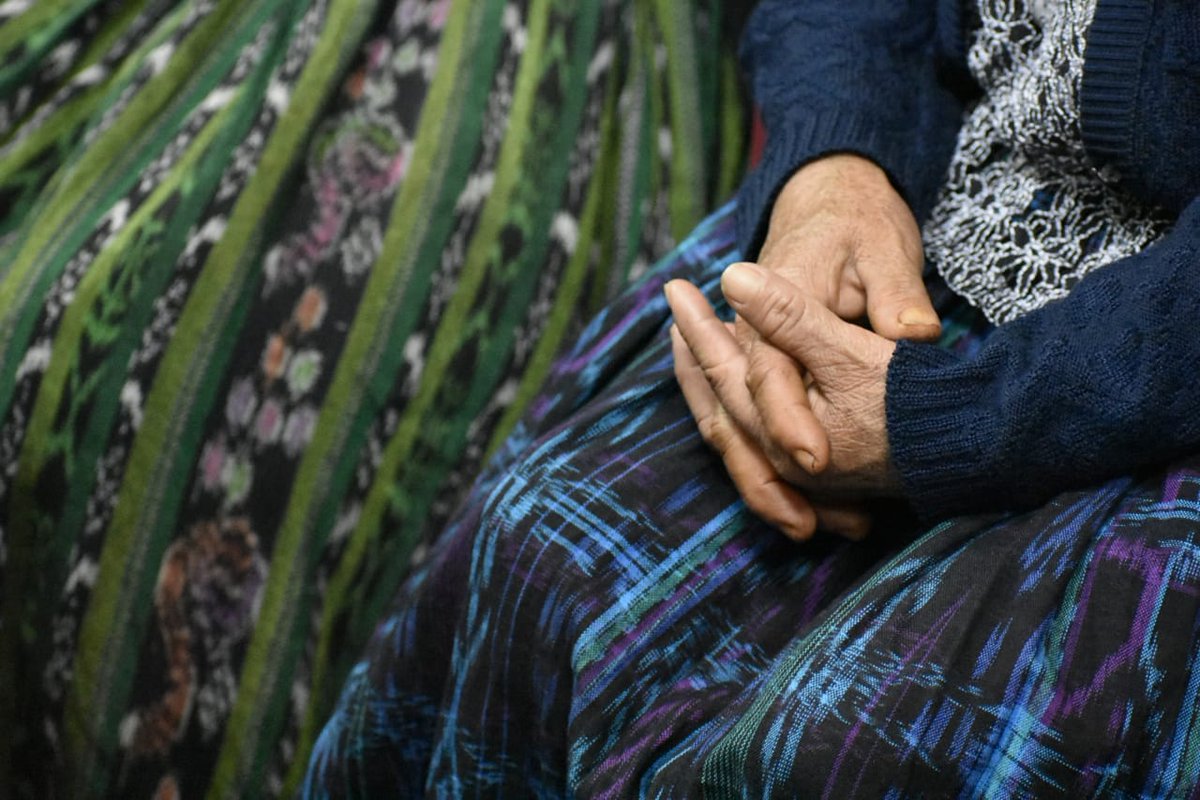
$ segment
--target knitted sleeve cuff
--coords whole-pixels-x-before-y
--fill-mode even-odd
[[[995,435],[998,428],[995,412],[988,403],[990,369],[934,345],[900,341],[888,369],[886,392],[887,427],[892,460],[900,473],[909,503],[926,522],[962,513],[1005,508],[1012,502],[1004,488],[1012,478],[995,480],[1006,472]]]
[[[854,153],[870,159],[880,166],[909,203],[914,203],[906,188],[917,185],[915,177],[920,167],[911,163],[906,137],[895,133],[879,123],[850,113],[813,111],[790,114],[782,119],[766,120],[767,142],[762,161],[743,183],[739,192],[736,219],[738,241],[744,258],[755,258],[765,238],[772,206],[784,184],[800,167],[821,156],[842,152]]]

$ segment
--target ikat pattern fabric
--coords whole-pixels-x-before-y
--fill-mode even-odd
[[[975,17],[967,64],[985,95],[967,114],[937,203],[922,232],[928,260],[937,265],[945,281],[995,323],[1008,322],[1068,293],[1091,270],[1143,250],[1168,230],[1173,218],[1162,210],[1144,206],[1118,187],[1114,176],[1095,168],[1084,147],[1080,118],[1080,95],[1086,39],[1097,0],[981,0],[971,6]]]
[[[546,387],[380,625],[316,747],[305,786],[306,797],[558,798],[887,798],[932,797],[1188,798],[1200,793],[1200,458],[1060,496],[1032,513],[957,518],[924,531],[899,508],[877,507],[875,532],[861,544],[823,535],[794,545],[747,512],[716,458],[701,441],[674,381],[662,284],[675,277],[692,280],[720,307],[720,270],[737,259],[731,207],[725,209],[600,315],[554,369]],[[930,287],[945,322],[943,347],[974,353],[992,328],[981,314],[937,283]]]
[[[533,396],[562,341],[594,310],[671,247],[734,187],[743,161],[735,73],[718,3],[531,0],[5,0],[0,5],[0,715],[0,784],[17,797],[224,797],[293,794],[304,774],[308,753],[348,671],[400,582]]]

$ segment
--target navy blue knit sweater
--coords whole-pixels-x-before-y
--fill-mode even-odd
[[[1178,216],[1170,234],[1142,253],[1100,268],[1081,281],[1069,296],[995,330],[975,357],[962,358],[931,345],[901,342],[889,367],[887,390],[888,433],[893,456],[914,507],[926,517],[1029,507],[1060,493],[1200,450],[1200,124],[1200,4],[1194,0],[1099,0],[1087,43],[1081,99],[1083,136],[1090,158],[1115,167],[1129,192]],[[967,105],[978,92],[965,68],[964,0],[765,0],[754,13],[741,52],[768,132],[764,159],[739,194],[738,224],[743,253],[752,258],[761,244],[772,200],[788,177],[807,161],[832,152],[855,152],[881,164],[923,222],[933,204]]]

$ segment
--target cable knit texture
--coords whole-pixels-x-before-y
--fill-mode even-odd
[[[1175,234],[1141,254],[1088,275],[1069,297],[997,329],[976,356],[965,360],[930,345],[900,343],[889,369],[887,392],[888,427],[894,458],[917,510],[930,518],[972,511],[1029,507],[1064,489],[1087,485],[1191,452],[1200,447],[1200,395],[1194,384],[1200,368],[1200,204],[1199,200],[1179,219]]]
[[[888,432],[892,453],[914,507],[930,520],[968,512],[1029,507],[1067,489],[1081,487],[1200,449],[1200,393],[1193,387],[1200,364],[1200,140],[1200,4],[1189,0],[1099,0],[1085,55],[1081,115],[1085,145],[1097,164],[1112,164],[1125,187],[1140,199],[1180,214],[1171,231],[1152,248],[1093,271],[1068,296],[994,330],[981,352],[965,358],[925,344],[901,343],[889,367],[887,391]],[[742,191],[738,234],[749,255],[755,252],[774,193],[798,165],[823,153],[847,150],[870,156],[887,169],[922,221],[943,174],[968,92],[962,86],[953,26],[965,16],[953,0],[924,3],[795,3],[767,0],[756,13],[743,52],[769,132],[764,163]],[[809,114],[858,118],[878,133],[858,129],[847,139],[800,135]],[[890,146],[875,152],[863,142],[886,141]],[[944,128],[946,114],[956,115],[949,135]]]

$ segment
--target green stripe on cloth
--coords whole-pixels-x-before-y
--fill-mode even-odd
[[[719,110],[718,115],[720,126],[717,187],[715,197],[723,198],[732,196],[746,168],[746,140],[745,133],[747,126],[746,116],[739,97],[739,75],[737,62],[733,55],[726,53],[721,58]]]
[[[84,618],[71,692],[65,714],[68,760],[79,769],[84,785],[91,787],[101,768],[92,742],[115,731],[115,716],[124,705],[140,638],[126,628],[130,609],[147,605],[155,571],[167,544],[197,438],[218,384],[211,376],[220,373],[251,293],[247,289],[257,279],[258,247],[265,219],[279,197],[279,188],[300,158],[308,131],[341,73],[344,42],[360,35],[373,8],[350,0],[335,4],[329,23],[304,67],[300,81],[266,143],[260,164],[236,202],[224,235],[211,250],[176,326],[144,406],[144,421],[133,444],[104,549],[92,602]],[[308,3],[276,2],[279,24],[267,63],[279,62]]]
[[[31,40],[41,40],[51,30],[57,31],[68,25],[99,0],[38,0],[25,11],[0,27],[0,53],[18,46],[27,47]]]
[[[80,73],[92,66],[101,62],[119,40],[125,36],[134,24],[144,13],[150,15],[150,19],[165,13],[168,0],[126,0],[115,12],[114,16],[106,19],[99,30],[85,40],[85,49],[79,60],[73,67],[60,81],[60,87],[73,79]]]
[[[379,522],[388,503],[400,463],[408,457],[444,381],[452,377],[449,367],[460,344],[470,337],[474,309],[485,280],[496,280],[499,235],[510,214],[525,214],[517,202],[518,182],[523,177],[521,168],[529,145],[546,146],[530,137],[537,88],[543,73],[543,61],[552,57],[547,39],[551,0],[535,0],[530,11],[531,22],[515,85],[513,105],[493,184],[467,251],[457,289],[436,329],[416,395],[405,410],[396,431],[385,450],[356,529],[326,594],[326,609],[336,609],[358,568],[362,557],[379,533]],[[565,113],[561,128],[574,132],[571,115]],[[544,238],[546,226],[533,225],[529,228]],[[482,357],[477,367],[481,372],[489,367]],[[422,472],[433,465],[422,464]]]
[[[581,217],[578,242],[565,271],[549,317],[517,390],[515,398],[495,428],[484,456],[485,463],[495,454],[511,432],[546,378],[555,357],[571,326],[586,284],[593,246],[601,237],[602,214],[601,206],[605,199],[613,194],[616,177],[614,173],[620,151],[616,121],[619,84],[617,70],[610,72],[601,127],[602,150],[599,156],[599,169],[590,186]]]
[[[13,205],[0,223],[0,236],[14,230],[20,234],[0,248],[0,280],[7,274],[12,253],[18,252],[27,233],[25,222],[48,208],[50,199],[57,199],[53,184],[42,185],[60,166],[82,154],[79,144],[87,121],[95,118],[96,112],[114,103],[118,95],[131,81],[138,67],[152,50],[174,34],[185,15],[186,6],[179,6],[165,15],[139,45],[123,59],[112,74],[51,110],[35,122],[31,120],[12,130],[0,153],[0,188],[11,193],[18,186],[25,196],[11,201]],[[111,22],[111,38],[116,39],[133,20],[125,18]],[[81,69],[99,59],[102,52],[86,55],[80,64]],[[56,177],[63,178],[61,170]]]
[[[655,0],[656,21],[662,32],[667,54],[667,75],[669,106],[668,112],[671,135],[670,183],[669,202],[672,234],[676,240],[682,240],[703,217],[708,188],[705,165],[706,147],[701,120],[700,83],[686,78],[699,73],[692,32],[680,30],[684,24],[690,23],[692,12],[687,0]]]
[[[569,158],[555,159],[552,168],[536,168],[545,152],[571,152],[579,132],[586,99],[588,63],[593,52],[599,14],[598,6],[580,8],[559,0],[551,13],[563,32],[550,38],[543,75],[566,98],[559,117],[538,113],[536,102],[530,109],[530,121],[511,168],[517,176],[503,212],[504,226],[524,231],[525,241],[519,255],[510,259],[494,246],[472,308],[462,301],[460,318],[451,317],[453,302],[439,328],[417,398],[403,416],[375,478],[375,486],[387,492],[391,514],[410,525],[420,525],[421,515],[466,443],[469,426],[483,412],[513,358],[514,336],[543,276],[537,268],[545,262],[549,241],[566,187]],[[365,595],[360,614],[377,620],[394,593],[411,555],[397,539],[380,553],[384,578]],[[377,520],[372,528],[359,524],[354,537],[380,540],[381,528]],[[475,351],[469,370],[452,369],[464,351]],[[433,354],[441,355],[445,361],[434,364]],[[428,392],[426,405],[421,406],[422,392]],[[364,511],[363,520],[370,524],[373,518]],[[570,41],[562,35],[571,30]],[[444,344],[444,356],[437,348]]]
[[[0,482],[6,552],[0,633],[0,717],[15,721],[0,733],[0,783],[27,795],[88,796],[173,791],[185,797],[275,794],[296,789],[337,688],[395,589],[476,473],[480,460],[514,423],[550,369],[555,352],[601,301],[671,246],[673,166],[663,141],[672,136],[675,81],[703,82],[697,97],[714,95],[708,0],[674,3],[694,73],[669,73],[656,3],[502,0],[366,4],[358,0],[105,0],[54,34],[55,44],[36,59],[22,97],[0,98],[0,284],[0,448],[11,456]],[[711,201],[720,123],[706,106],[696,127],[709,150],[700,159]],[[0,53],[0,64],[15,64],[24,54],[17,45]]]
[[[0,97],[19,87],[21,80],[40,65],[45,55],[57,42],[61,33],[100,0],[39,0],[31,9],[0,27],[0,90]],[[16,53],[5,52],[16,49]]]
[[[637,3],[635,7],[634,67],[638,84],[633,131],[635,156],[631,161],[632,174],[620,183],[627,188],[617,207],[614,235],[625,244],[624,252],[617,253],[616,273],[601,294],[593,294],[593,306],[599,308],[605,299],[614,295],[628,280],[638,253],[636,243],[640,241],[647,226],[647,212],[657,196],[661,171],[661,154],[658,142],[658,133],[664,123],[663,104],[660,88],[660,75],[656,63],[659,37],[650,3]]]
[[[28,583],[35,575],[38,582],[52,587],[60,584],[77,528],[51,533],[53,519],[41,512],[37,503],[37,484],[47,460],[70,444],[70,434],[56,434],[54,429],[60,418],[60,404],[69,383],[76,392],[81,343],[94,319],[96,301],[103,300],[112,273],[126,266],[130,243],[147,232],[147,224],[162,225],[155,217],[166,200],[176,195],[190,168],[206,150],[220,128],[222,116],[210,122],[170,176],[153,193],[93,263],[80,282],[72,303],[66,308],[51,350],[50,362],[43,377],[27,428],[11,493],[7,534],[23,546],[12,548],[7,563],[8,583],[0,618],[30,620],[33,631],[43,631],[48,608],[35,606],[37,600],[51,600],[42,593],[29,591]],[[86,502],[95,469],[80,470],[83,485],[71,480],[68,491],[75,499],[66,503],[67,508]],[[115,364],[122,372],[126,363]]]
[[[137,243],[127,248],[114,241],[95,264],[120,252],[120,285],[129,296],[122,298],[119,288],[103,285],[96,272],[88,271],[67,310],[52,355],[52,369],[57,357],[79,352],[70,366],[72,383],[83,380],[95,388],[89,394],[74,386],[71,408],[58,413],[73,421],[76,407],[87,404],[86,421],[75,448],[70,428],[57,433],[33,431],[38,412],[53,412],[61,402],[57,399],[38,400],[24,444],[38,464],[28,469],[24,458],[20,469],[27,470],[28,488],[18,486],[12,500],[10,533],[52,522],[57,512],[57,525],[45,546],[47,553],[40,558],[36,571],[41,585],[60,586],[79,532],[85,528],[88,505],[98,478],[96,466],[107,445],[122,397],[126,366],[154,312],[155,305],[175,273],[159,266],[175,263],[216,188],[232,151],[239,145],[255,120],[270,70],[265,63],[239,89],[237,97],[202,129],[179,165],[155,195],[171,188],[169,195],[149,198],[145,209],[154,209],[154,217],[140,230]],[[65,448],[65,474],[61,480],[66,492],[54,508],[42,508],[39,517],[33,518],[34,483],[47,457]],[[76,375],[85,336],[89,344],[89,358],[95,359],[98,339],[115,335],[103,360],[84,378]],[[40,623],[53,608],[47,607],[36,612],[24,611],[23,618],[35,620],[35,629],[49,629]],[[51,639],[41,636],[32,663],[44,663]],[[54,381],[49,371],[43,378],[42,394],[67,376]],[[24,571],[18,567],[9,580],[17,580]],[[143,624],[143,619],[134,618],[133,631]],[[126,232],[139,227],[132,218]],[[39,526],[38,540],[45,538]],[[72,322],[72,313],[82,318]]]
[[[94,230],[99,219],[137,181],[143,169],[174,133],[195,104],[227,73],[244,40],[260,25],[263,11],[272,5],[227,0],[179,46],[174,58],[181,61],[157,74],[138,94],[115,122],[58,176],[56,189],[42,207],[0,285],[0,416],[5,415],[11,401],[15,374],[41,307],[28,301],[29,297],[43,296],[63,267]]]
[[[77,93],[67,102],[56,108],[51,101],[48,113],[35,126],[30,118],[44,109],[39,107],[30,111],[25,121],[15,125],[3,139],[4,148],[0,153],[0,187],[8,184],[7,176],[16,165],[31,162],[31,156],[45,149],[50,142],[60,138],[64,132],[87,119],[89,115],[79,112],[80,108],[90,110],[102,105],[107,96],[106,85],[114,79],[112,74],[104,80]],[[76,66],[60,80],[60,89],[85,70],[101,61],[116,41],[127,32],[135,18],[140,15],[151,0],[138,0],[127,7],[121,8],[119,16],[106,22]],[[133,51],[124,63],[129,64],[138,63],[156,43],[155,37],[147,37],[143,43]],[[176,24],[181,17],[184,7],[179,7],[169,16]],[[155,28],[155,34],[160,35],[172,27],[166,25]],[[19,138],[12,140],[19,133]]]
[[[395,201],[386,236],[318,418],[316,430],[299,467],[272,562],[283,565],[270,573],[257,628],[248,650],[236,711],[263,701],[244,694],[249,679],[256,686],[269,680],[273,688],[287,683],[276,673],[286,639],[302,617],[296,606],[301,587],[330,527],[328,518],[336,509],[336,499],[348,480],[372,410],[382,404],[402,360],[401,343],[416,322],[446,237],[455,200],[466,179],[470,160],[463,158],[465,146],[477,140],[501,34],[500,21],[504,0],[489,0],[456,7],[449,17],[439,49],[439,66],[421,115],[409,170]],[[343,465],[329,477],[329,462]],[[318,722],[310,716],[303,724],[310,730]],[[293,773],[289,785],[299,778]]]
[[[123,138],[130,151],[127,161],[146,164],[183,122],[188,107],[199,101],[228,70],[237,51],[220,48],[212,53],[215,63],[210,69],[196,71],[197,75],[171,105],[168,119],[152,126],[153,130],[130,143],[130,136],[117,135],[105,142],[115,147]],[[91,215],[59,219],[62,225],[70,225],[70,233],[57,232],[60,238],[53,240],[54,231],[47,231],[48,245],[52,255],[39,261],[42,273],[31,296],[41,296],[68,261],[79,243],[86,239],[98,219],[118,196],[139,177],[135,171],[132,175],[113,174],[109,169],[109,183],[118,187],[102,194],[107,201],[92,201]],[[36,600],[36,596],[26,591],[27,582],[47,578],[39,566],[44,544],[37,525],[14,525],[9,532],[9,559],[3,609],[16,609]],[[6,626],[0,634],[0,663],[14,663],[15,654],[22,651],[22,642],[45,635],[41,629],[27,626]],[[24,302],[3,319],[11,331],[15,328],[22,342],[27,341],[41,312],[41,305]],[[0,677],[0,712],[14,709],[21,695],[20,676],[13,670]],[[11,769],[11,760],[6,757],[20,732],[11,727],[0,731],[0,781],[4,770]],[[0,366],[5,376],[3,406],[11,402],[15,375],[21,359],[7,357]],[[248,40],[255,22],[225,34],[234,44]],[[21,278],[20,274],[10,273],[0,288],[0,294]],[[70,197],[73,183],[66,179],[58,193]],[[36,613],[26,623],[32,623],[41,616]],[[69,207],[70,203],[64,202],[51,208]],[[35,258],[29,258],[23,264],[32,265]]]
[[[567,159],[550,160],[554,168],[538,170],[541,153],[570,151],[587,93],[585,83],[600,7],[572,8],[573,4],[539,1],[530,8],[530,26],[515,85],[514,100],[492,190],[467,253],[457,289],[437,327],[416,395],[405,409],[377,469],[357,526],[326,592],[319,640],[314,695],[330,700],[324,681],[327,667],[321,653],[332,659],[330,646],[340,615],[375,620],[380,607],[388,601],[407,565],[421,523],[416,510],[426,506],[462,445],[469,424],[483,409],[509,357],[514,332],[541,276],[536,266],[542,262],[566,175]],[[551,127],[539,116],[536,100],[542,80],[557,81],[566,103]],[[397,512],[412,532],[384,545],[380,541],[384,514],[397,500],[397,492],[403,492]],[[519,256],[507,262],[497,244],[504,226],[520,224],[526,238]],[[478,345],[480,350],[470,375],[458,375],[450,367],[462,349]],[[362,582],[359,574],[369,554],[371,561],[382,565],[383,580]],[[432,456],[415,459],[414,449],[420,442]],[[492,305],[503,297],[501,309],[493,316]],[[569,46],[562,37],[567,29],[572,35]],[[491,329],[495,335],[489,340],[482,335]]]

